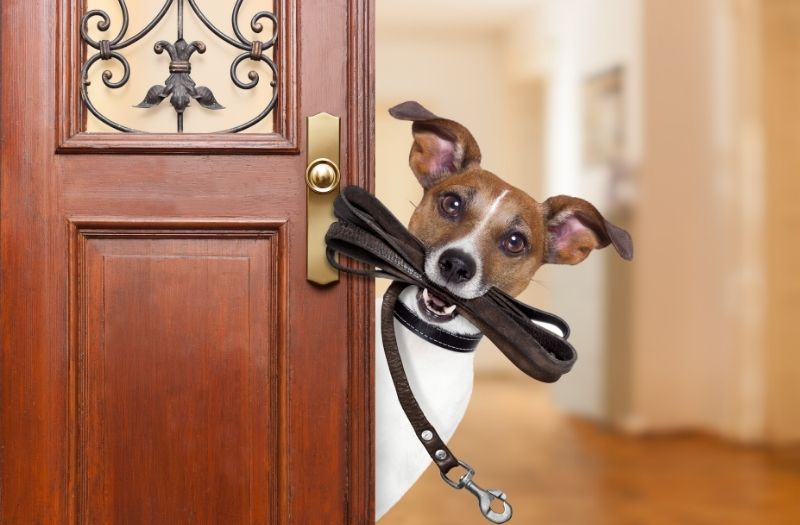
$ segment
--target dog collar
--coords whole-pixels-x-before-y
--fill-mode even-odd
[[[469,353],[474,352],[483,335],[479,333],[474,335],[453,333],[445,330],[434,324],[429,323],[418,315],[401,301],[397,301],[394,313],[394,318],[422,339],[444,349],[456,352],[465,353]]]

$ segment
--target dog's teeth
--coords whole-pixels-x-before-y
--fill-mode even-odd
[[[429,304],[430,304],[430,299],[429,294],[427,288],[426,288],[424,289],[423,290],[423,297],[426,303]]]
[[[456,308],[456,305],[450,305],[443,310],[444,314],[448,315],[454,312]]]

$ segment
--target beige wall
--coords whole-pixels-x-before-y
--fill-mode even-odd
[[[239,68],[239,79],[249,83],[248,74],[252,69],[260,75],[260,84],[250,91],[240,89],[232,83],[229,73],[230,64],[242,51],[222,42],[201,23],[186,2],[185,13],[185,38],[188,42],[199,40],[207,45],[206,54],[195,53],[191,58],[193,79],[197,85],[209,87],[225,110],[211,111],[192,101],[185,114],[185,132],[205,132],[221,130],[246,122],[257,115],[266,105],[272,96],[272,74],[267,65],[246,60]],[[176,113],[167,99],[157,107],[145,109],[131,107],[140,103],[151,86],[162,85],[168,76],[169,57],[166,52],[161,55],[154,54],[153,45],[160,39],[174,44],[177,34],[177,10],[174,4],[170,12],[149,35],[121,52],[131,64],[131,77],[126,85],[116,90],[105,88],[101,78],[102,71],[109,70],[115,75],[112,80],[117,81],[122,78],[122,68],[116,60],[96,63],[90,72],[91,85],[89,92],[97,108],[111,119],[133,128],[151,132],[174,132],[176,128]],[[123,23],[118,0],[87,0],[87,9],[104,9],[110,16],[112,22],[109,32],[101,32],[95,28],[100,17],[92,18],[89,35],[95,39],[114,37]],[[164,4],[163,0],[138,0],[129,3],[130,21],[128,36],[133,36],[150,21]],[[205,0],[197,3],[213,23],[228,34],[233,35],[230,18],[234,0],[223,2]],[[250,31],[250,20],[256,11],[245,4],[240,14],[240,28],[247,39],[267,40],[272,30],[269,20],[261,20],[265,30],[259,35]],[[89,114],[87,131],[100,132],[114,131]],[[273,120],[269,117],[246,132],[253,133],[267,133],[272,131]],[[272,1],[261,2],[257,9],[272,9]]]
[[[732,320],[724,309],[726,281],[731,278],[730,239],[725,224],[732,214],[731,204],[720,190],[735,173],[722,173],[718,148],[728,147],[714,126],[717,97],[728,95],[714,80],[714,64],[721,58],[715,55],[714,16],[724,16],[708,1],[645,2],[643,40],[646,124],[644,131],[645,150],[641,176],[636,228],[637,258],[635,262],[633,404],[628,424],[643,430],[707,427],[720,429],[733,409],[732,384],[737,376]]]
[[[768,174],[766,188],[766,251],[767,299],[765,339],[767,413],[765,424],[768,437],[777,441],[800,440],[800,276],[797,269],[800,256],[800,131],[800,16],[800,3],[795,0],[764,0],[762,22],[764,82],[763,94],[766,170]]]
[[[646,110],[645,152],[636,236],[639,241],[635,278],[634,366],[629,424],[646,431],[699,428],[744,441],[779,443],[800,439],[800,336],[797,320],[800,315],[800,283],[793,258],[800,224],[796,200],[800,168],[798,116],[800,29],[800,4],[792,0],[683,0],[666,3],[648,2],[645,14]]]

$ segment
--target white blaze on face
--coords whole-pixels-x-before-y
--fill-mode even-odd
[[[428,254],[425,263],[425,271],[429,278],[437,284],[446,288],[459,297],[470,299],[480,296],[487,290],[483,279],[483,267],[478,242],[488,227],[501,202],[510,191],[506,188],[494,200],[474,229],[461,238],[446,244]],[[448,283],[441,277],[438,266],[438,260],[443,252],[453,248],[461,250],[473,257],[476,263],[475,275],[469,281],[462,283]]]

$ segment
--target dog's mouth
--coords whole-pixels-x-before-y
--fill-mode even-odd
[[[429,317],[431,321],[440,322],[448,321],[456,317],[456,305],[450,304],[442,298],[425,288],[417,292],[417,299],[420,311]]]

